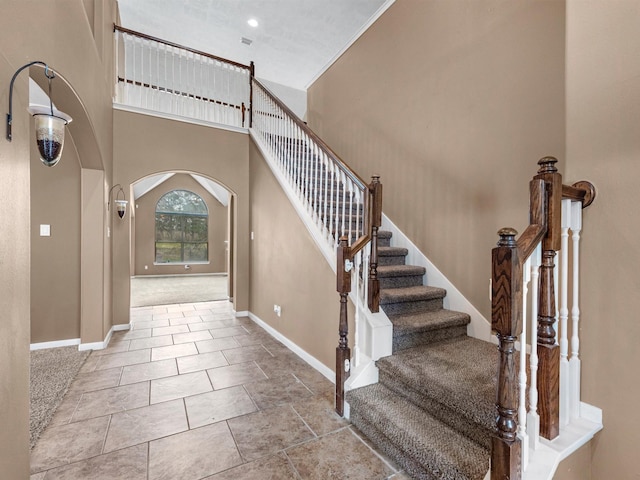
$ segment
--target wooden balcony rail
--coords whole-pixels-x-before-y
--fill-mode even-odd
[[[254,70],[253,63],[246,65],[114,25],[116,65],[116,102],[125,105],[237,127],[248,127],[249,123],[246,118],[246,110],[251,108],[251,90],[250,79]]]
[[[526,467],[529,447],[536,448],[539,436],[552,440],[558,436],[561,424],[568,424],[569,406],[575,413],[579,406],[578,310],[577,243],[581,226],[581,209],[589,205],[595,197],[595,188],[591,183],[583,181],[570,186],[563,185],[561,175],[555,166],[557,159],[546,156],[538,162],[539,170],[530,183],[530,224],[516,241],[517,232],[510,228],[500,229],[498,245],[492,251],[492,327],[498,338],[499,361],[496,401],[496,434],[492,440],[491,479],[519,479]],[[574,320],[572,336],[572,360],[574,364],[572,378],[569,378],[571,361],[567,361],[566,277],[569,265],[565,262],[569,227],[577,237],[574,250]],[[531,356],[529,363],[531,378],[527,381],[526,334],[523,317],[526,313],[527,286],[531,279],[533,284],[531,314],[535,318],[532,323]],[[562,293],[560,322],[561,336],[559,344],[556,329],[555,257],[560,248],[564,249],[561,287]],[[515,343],[520,340],[520,368],[516,370]],[[526,407],[526,394],[529,385],[529,412]],[[561,393],[561,382],[566,385],[566,393]],[[561,407],[561,398],[566,402],[567,408]],[[573,211],[573,221],[567,217]],[[563,421],[561,411],[565,413]]]
[[[327,246],[336,255],[338,292],[340,296],[339,342],[336,354],[336,411],[342,416],[344,412],[344,383],[349,375],[351,354],[348,344],[347,299],[354,278],[357,285],[356,298],[362,300],[373,313],[379,311],[379,285],[377,275],[377,250],[378,230],[381,224],[382,186],[378,176],[373,176],[371,182],[367,183],[362,179],[285,105],[254,77],[252,84],[254,103],[252,111],[252,130],[275,158],[281,171],[314,220]]]

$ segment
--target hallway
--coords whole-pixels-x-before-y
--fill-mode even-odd
[[[333,385],[326,379],[247,317],[236,318],[228,301],[132,308],[132,330],[114,333],[108,349],[93,352],[72,384],[56,414],[31,453],[31,480],[76,479],[179,480],[216,479],[322,479],[331,478],[403,480],[407,478],[370,448],[351,425],[333,412]]]

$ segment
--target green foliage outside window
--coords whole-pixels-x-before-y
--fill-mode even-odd
[[[195,193],[184,190],[174,190],[162,196],[157,203],[155,216],[156,224],[156,234],[155,243],[156,263],[175,263],[204,262],[208,260],[208,212],[207,207],[203,199]]]

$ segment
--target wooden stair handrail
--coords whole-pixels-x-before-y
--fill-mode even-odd
[[[288,107],[275,95],[257,79],[254,76],[253,81],[258,84],[268,97],[278,105],[296,124],[307,135],[328,155],[340,168],[359,188],[364,189],[367,187],[367,183],[340,158],[320,137],[316,134]]]
[[[542,241],[542,261],[539,278],[538,347],[538,392],[541,436],[553,440],[559,433],[559,349],[555,339],[556,333],[553,327],[555,316],[554,265],[553,260],[560,247],[561,200],[565,198],[582,202],[583,209],[592,203],[596,195],[595,187],[589,181],[582,181],[569,186],[562,184],[562,177],[555,167],[557,160],[553,157],[540,158],[538,173],[530,183],[530,224],[516,241],[517,231],[511,228],[503,228],[498,233],[500,239],[492,252],[492,328],[497,334],[499,355],[496,401],[496,433],[492,439],[491,468],[491,480],[521,478],[522,444],[516,435],[518,400],[518,382],[514,354],[514,345],[523,328],[522,311],[523,294],[522,287],[522,276],[524,263]]]

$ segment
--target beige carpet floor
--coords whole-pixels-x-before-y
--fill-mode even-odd
[[[91,351],[78,351],[77,345],[55,348],[30,351],[30,445],[32,449],[40,435],[50,421],[73,380],[89,355]]]
[[[172,276],[140,276],[131,278],[131,307],[136,307],[213,301],[218,300],[226,300],[228,296],[228,275],[174,275]]]

